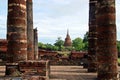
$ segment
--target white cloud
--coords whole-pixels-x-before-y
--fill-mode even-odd
[[[47,43],[53,43],[57,38],[58,37],[62,37],[63,41],[66,36],[66,32],[68,28],[70,34],[72,39],[76,38],[77,37],[82,37],[82,39],[87,30],[88,32],[88,15],[89,7],[88,9],[89,0],[33,0],[34,20],[34,27],[37,27],[38,29],[39,42],[40,41]],[[2,13],[0,10],[0,38],[6,37],[6,18],[7,16],[6,5],[2,5],[2,4],[6,4],[7,0],[2,0],[0,4],[0,9],[2,6]],[[116,12],[117,19],[116,24],[117,22],[117,34],[119,41],[120,39],[120,20],[120,7],[119,0],[116,0],[117,10],[116,8],[117,14]]]

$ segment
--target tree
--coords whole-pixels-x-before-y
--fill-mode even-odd
[[[63,44],[64,46],[64,41],[60,38],[62,37],[58,37],[58,38],[54,44],[56,46],[60,49],[58,50],[62,50]]]
[[[38,47],[42,49],[46,49],[46,45],[41,42],[39,42],[38,45]]]
[[[117,41],[117,47],[119,53],[120,51],[120,41]]]
[[[78,37],[79,38],[75,38],[72,42],[74,42],[72,44],[73,48],[77,51],[83,50],[84,44],[83,45],[83,40],[82,39]]]
[[[84,45],[83,50],[87,51],[88,49],[88,32],[86,32],[86,34],[84,36],[83,41]]]
[[[45,44],[41,43],[43,42],[39,42],[38,45],[38,47],[42,49],[49,50],[58,51],[59,48],[58,47],[51,44],[47,44],[49,43]]]

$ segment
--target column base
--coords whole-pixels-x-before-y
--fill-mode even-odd
[[[18,63],[6,63],[6,69],[5,76],[18,77],[22,76],[21,75],[21,73],[19,69]]]

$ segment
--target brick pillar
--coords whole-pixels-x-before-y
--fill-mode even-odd
[[[27,47],[27,59],[30,60],[34,60],[34,45],[33,47],[34,43],[34,39],[33,28],[33,13],[32,0],[28,0],[26,1],[27,9],[27,44],[28,42]]]
[[[115,10],[115,0],[98,0],[98,4],[97,17],[97,23],[98,27],[97,28],[98,34],[98,38],[97,42],[98,46],[97,54],[98,62],[98,80],[118,80],[118,64],[117,60],[118,56],[117,54],[116,39],[116,24],[115,19],[116,21]]]
[[[8,53],[7,57],[9,58],[7,58],[9,62],[16,62],[24,60],[27,60],[27,42],[26,29],[27,25],[26,27],[26,1],[24,0],[8,0],[8,14],[7,21],[8,19],[7,24],[7,36],[8,44],[7,48],[8,46],[7,55]]]
[[[34,57],[36,61],[38,58],[38,39],[37,28],[35,28],[34,31]]]
[[[88,72],[96,72],[97,70],[97,59],[96,55],[97,49],[97,35],[96,26],[97,28],[96,23],[96,17],[95,12],[96,10],[97,0],[90,0],[89,3],[89,28],[88,43]]]

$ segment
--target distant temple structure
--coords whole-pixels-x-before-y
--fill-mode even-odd
[[[65,47],[71,47],[72,46],[72,42],[69,34],[69,30],[67,30],[67,33],[64,44]]]

